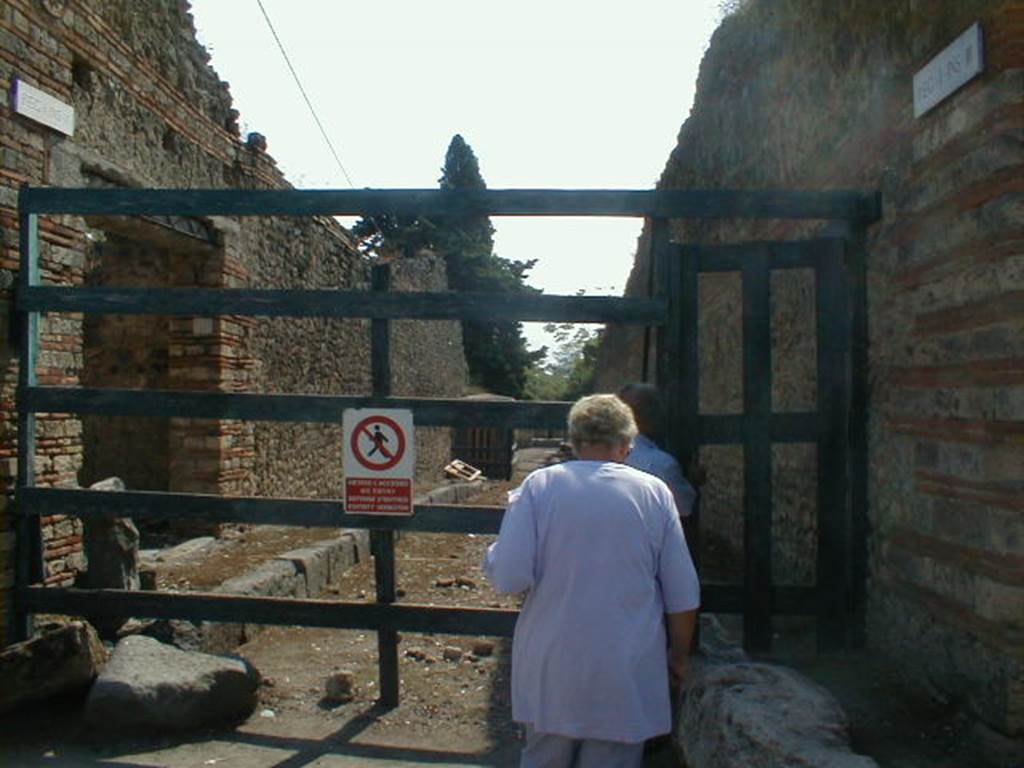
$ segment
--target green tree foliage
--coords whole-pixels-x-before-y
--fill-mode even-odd
[[[361,250],[365,253],[392,256],[411,256],[423,249],[432,247],[437,228],[427,219],[418,217],[384,214],[360,219],[350,230],[359,239]]]
[[[545,330],[554,336],[555,348],[548,354],[546,364],[533,366],[528,373],[525,395],[528,399],[545,400],[575,400],[584,395],[592,393],[598,352],[604,329],[595,330],[582,326],[566,323],[545,325]]]
[[[378,216],[361,219],[351,230],[361,238],[364,250],[395,256],[412,255],[425,248],[435,251],[445,258],[450,288],[457,291],[525,293],[538,291],[526,285],[524,278],[535,262],[503,259],[494,253],[493,227],[488,216],[436,217],[438,218]],[[463,323],[463,342],[471,383],[488,391],[515,397],[523,396],[529,369],[542,360],[547,350],[529,352],[519,321],[498,319],[491,321],[467,321]],[[450,142],[439,182],[442,190],[474,190],[486,188],[475,153],[460,135],[455,135]]]

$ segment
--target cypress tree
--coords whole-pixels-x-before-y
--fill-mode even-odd
[[[437,223],[436,240],[438,251],[445,257],[450,287],[460,291],[503,292],[520,293],[537,291],[525,284],[525,275],[535,262],[514,261],[498,257],[493,250],[493,227],[488,216],[449,217]],[[529,352],[519,321],[497,319],[492,321],[467,321],[463,323],[464,350],[472,383],[490,392],[518,397],[522,396],[529,368],[543,358],[545,351]],[[455,134],[447,150],[439,184],[442,190],[473,190],[486,189],[476,156],[461,135]]]
[[[496,292],[540,292],[525,284],[525,275],[536,261],[517,261],[501,258],[494,253],[493,227],[488,216],[457,216],[429,219],[422,217],[394,217],[385,215],[362,219],[351,229],[362,241],[364,250],[398,256],[412,255],[425,247],[444,256],[450,288],[457,291]],[[522,397],[527,379],[527,371],[544,357],[546,350],[528,351],[519,321],[497,319],[492,321],[467,321],[463,323],[463,342],[471,383],[493,393]],[[476,156],[461,135],[456,134],[450,142],[439,182],[441,190],[473,190],[486,189]]]

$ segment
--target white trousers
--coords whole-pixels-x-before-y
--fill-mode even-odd
[[[644,742],[630,743],[588,739],[576,739],[558,735],[536,732],[531,726],[526,727],[526,742],[521,755],[520,768],[638,768],[642,765]]]

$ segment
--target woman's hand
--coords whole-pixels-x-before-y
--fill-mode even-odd
[[[672,648],[669,653],[669,664],[670,680],[673,686],[680,688],[686,679],[689,669],[689,649],[685,647],[680,649]]]
[[[669,643],[669,671],[673,685],[680,686],[685,680],[689,666],[689,653],[696,623],[697,610],[688,611],[666,614]]]

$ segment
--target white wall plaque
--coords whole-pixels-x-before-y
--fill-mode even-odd
[[[983,33],[980,23],[975,23],[915,74],[913,80],[915,118],[920,117],[978,75],[984,71]]]
[[[19,78],[15,78],[12,87],[12,104],[15,112],[66,135],[71,136],[74,130],[75,116],[73,106],[27,83]]]

